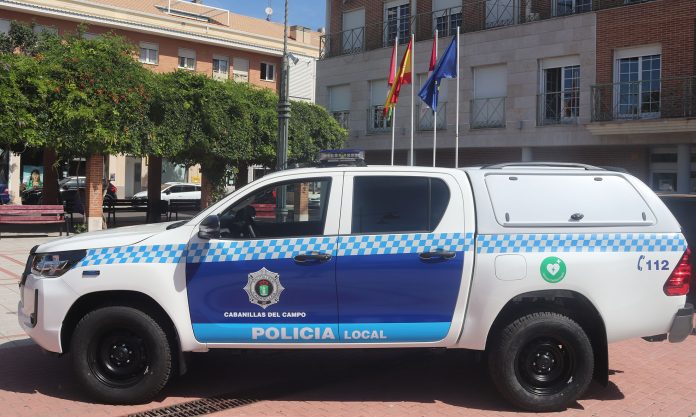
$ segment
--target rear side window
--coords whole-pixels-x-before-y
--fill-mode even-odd
[[[385,176],[366,176],[354,178],[354,187],[352,217],[352,234],[407,232],[432,232],[440,222],[447,208],[450,197],[449,189],[443,180],[437,178],[419,177]]]
[[[655,216],[640,194],[629,181],[618,175],[580,175],[490,174],[485,179],[497,222],[505,226],[558,226],[562,227],[595,226],[647,225],[655,224]]]

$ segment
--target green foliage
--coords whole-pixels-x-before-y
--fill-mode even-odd
[[[8,54],[0,54],[0,133],[0,148],[13,148],[21,146],[25,143],[32,144],[38,141],[39,131],[39,119],[35,112],[37,103],[41,101],[46,85],[41,79],[32,75],[38,72],[37,62],[31,58],[20,55]]]
[[[84,157],[95,154],[155,155],[189,166],[199,164],[211,191],[222,190],[225,174],[237,168],[257,164],[274,167],[276,162],[277,112],[278,97],[274,91],[243,83],[215,81],[204,75],[184,70],[165,74],[152,73],[136,60],[136,48],[124,38],[109,33],[93,39],[83,39],[84,26],[75,33],[60,37],[48,34],[34,35],[33,26],[13,22],[8,35],[0,35],[0,147],[52,147],[61,157]],[[303,102],[293,102],[289,130],[289,159],[294,162],[310,162],[320,149],[341,147],[347,132],[321,107]]]
[[[342,147],[347,135],[347,131],[341,127],[338,123],[323,107],[305,102],[297,101],[291,103],[291,116],[289,130],[289,159],[294,162],[305,163],[313,161],[319,151],[325,149],[336,149]]]
[[[43,42],[42,42],[48,35],[41,35],[37,36],[34,32],[34,25],[13,21],[10,23],[10,31],[6,34],[0,34],[0,53],[5,53],[7,54],[17,52],[27,55],[35,55]]]
[[[150,125],[148,117],[150,93],[146,90],[146,82],[152,74],[134,59],[135,48],[123,38],[115,35],[104,35],[92,40],[84,39],[78,35],[69,35],[63,38],[55,37],[47,38],[44,46],[37,56],[43,63],[42,71],[55,87],[48,94],[45,108],[47,123],[47,131],[43,139],[61,155],[86,156],[93,154],[125,154],[141,155],[147,152]]]

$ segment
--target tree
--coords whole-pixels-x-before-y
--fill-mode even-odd
[[[313,161],[319,151],[325,149],[334,149],[342,147],[347,137],[347,131],[341,127],[337,121],[322,107],[314,104],[300,101],[296,101],[291,104],[291,115],[289,130],[289,159],[294,162],[301,163],[308,163]]]
[[[88,160],[86,185],[88,192],[87,207],[97,207],[97,213],[101,212],[102,202],[103,156],[110,154],[144,155],[149,150],[149,93],[146,83],[151,73],[135,60],[135,48],[125,38],[110,34],[103,35],[93,39],[86,39],[79,32],[62,36],[45,36],[40,41],[34,59],[41,63],[41,74],[51,86],[47,93],[39,114],[42,120],[43,133],[39,137],[43,143],[35,143],[44,146],[64,159],[70,160],[76,157],[84,157]],[[85,211],[85,219],[91,227],[101,228],[100,216],[92,210],[93,222],[89,217],[89,211]],[[45,157],[44,164],[48,163]]]
[[[148,116],[149,108],[149,93],[146,83],[151,73],[134,59],[135,47],[121,37],[109,34],[86,40],[78,33],[60,37],[47,38],[44,48],[37,55],[36,59],[43,61],[43,72],[55,87],[48,93],[45,110],[48,121],[46,134],[43,139],[60,154],[85,157],[90,155],[121,154],[144,155],[149,148],[148,134],[150,129]]]
[[[323,149],[334,149],[342,147],[347,137],[347,131],[341,127],[335,119],[322,107],[311,103],[300,101],[292,101],[291,106],[291,115],[289,128],[288,153],[289,165],[311,163],[315,158],[318,152]],[[246,184],[248,166],[259,165],[270,167],[275,167],[276,163],[277,141],[277,117],[276,108],[279,97],[266,89],[264,102],[257,102],[255,121],[257,128],[256,136],[251,140],[255,140],[252,152],[237,162],[239,173],[237,177],[236,186],[242,186]]]
[[[167,157],[174,162],[189,166],[200,164],[203,177],[202,206],[207,206],[211,201],[212,196],[221,188],[226,172],[233,162],[252,148],[250,138],[254,135],[253,116],[255,110],[247,98],[244,91],[236,88],[233,83],[222,83],[211,79],[207,76],[186,71],[177,71],[172,73],[157,75],[156,90],[150,116],[155,125],[156,143],[167,143],[158,150],[160,154]]]

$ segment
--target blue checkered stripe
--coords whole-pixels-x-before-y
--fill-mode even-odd
[[[404,254],[417,253],[439,249],[461,252],[469,250],[473,244],[473,233],[417,233],[415,234],[397,234],[353,236],[340,236],[338,244],[338,256],[379,255]]]
[[[300,253],[317,252],[328,253],[335,255],[335,250],[336,237],[315,237],[311,238],[276,239],[268,240],[230,241],[207,243],[195,243],[190,246],[187,255],[187,263],[216,262],[229,262],[272,259],[282,259],[291,258]]]
[[[542,252],[682,252],[686,250],[687,244],[682,234],[678,233],[662,234],[646,234],[606,233],[604,234],[505,234],[479,235],[476,240],[477,252],[485,254],[496,253]]]
[[[109,264],[146,263],[177,263],[183,255],[186,245],[182,244],[169,244],[165,245],[133,246],[128,246],[94,249],[88,250],[86,257],[76,266],[80,267]]]

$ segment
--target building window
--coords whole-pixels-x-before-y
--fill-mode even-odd
[[[57,35],[58,33],[58,29],[54,27],[37,24],[33,27],[33,32],[38,35],[44,34],[53,35]]]
[[[348,54],[361,52],[364,48],[365,15],[365,9],[359,9],[343,13],[343,24],[341,53]]]
[[[618,118],[652,118],[659,117],[660,110],[661,82],[661,54],[621,58],[617,60],[618,72]]]
[[[261,62],[261,80],[268,81],[274,81],[275,79],[275,65],[273,64]]]
[[[180,48],[178,55],[178,68],[191,70],[195,70],[196,62],[196,52],[193,50]]]
[[[350,85],[341,85],[337,86],[329,87],[329,107],[330,111],[333,116],[344,129],[349,129],[350,106],[351,102],[351,94]]]
[[[438,31],[439,36],[443,37],[455,35],[458,27],[461,27],[462,23],[462,0],[433,0],[432,6],[433,8],[433,16],[434,26]]]
[[[490,28],[514,24],[519,13],[516,12],[519,10],[518,0],[486,0],[486,6],[485,27]]]
[[[543,125],[576,122],[579,115],[580,93],[580,65],[568,65],[563,66],[544,68],[542,76],[542,91],[540,97],[541,117],[539,120],[539,125]]]
[[[392,119],[384,114],[384,106],[389,88],[386,79],[370,81],[370,105],[367,116],[368,124],[368,132],[377,133],[387,131],[392,127]]]
[[[472,129],[505,127],[505,103],[507,87],[507,70],[506,65],[497,65],[474,68],[474,98],[471,102],[470,119],[470,126]]]
[[[215,55],[214,54],[212,62],[212,75],[214,79],[223,80],[227,80],[229,71],[229,59],[226,57]]]
[[[249,60],[247,59],[235,57],[233,60],[233,80],[236,82],[249,82]]]
[[[409,2],[398,1],[385,4],[385,15],[384,19],[385,23],[385,37],[384,41],[386,46],[393,44],[398,35],[399,43],[407,43],[410,39],[410,21],[411,15]]]
[[[140,62],[145,64],[158,65],[158,45],[153,43],[140,42]]]
[[[8,20],[4,19],[0,19],[0,33],[4,33],[5,34],[9,33],[11,24],[12,23]]]
[[[556,16],[560,16],[573,14],[578,13],[588,12],[592,10],[592,0],[555,0],[554,5],[555,8],[554,12]]]

